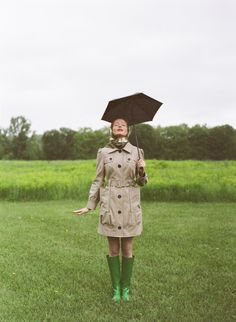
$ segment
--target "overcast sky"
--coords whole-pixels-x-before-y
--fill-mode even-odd
[[[190,126],[197,124],[212,126],[226,124],[236,127],[236,100],[235,96],[236,54],[236,0],[86,0],[82,1],[78,0],[0,0],[0,127],[8,127],[11,117],[23,115],[32,123],[32,129],[38,133],[62,127],[68,127],[75,130],[82,127],[101,128],[109,123],[100,120],[109,100],[138,92],[142,92],[164,103],[150,124],[163,126],[186,123]]]

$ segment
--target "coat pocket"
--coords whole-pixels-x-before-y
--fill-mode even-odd
[[[109,187],[101,187],[100,190],[100,223],[102,224],[113,225],[113,219],[111,215],[110,208],[110,191]]]
[[[109,225],[113,225],[111,216],[109,212],[100,212],[100,223],[103,224]]]

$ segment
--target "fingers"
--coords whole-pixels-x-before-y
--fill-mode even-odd
[[[80,208],[82,209],[75,210],[72,212],[76,215],[82,215],[88,212],[90,210],[87,208]]]
[[[81,211],[74,211],[72,212],[76,215],[80,215],[81,213]]]
[[[73,211],[74,214],[77,215],[81,215],[87,212],[85,209],[81,209]]]

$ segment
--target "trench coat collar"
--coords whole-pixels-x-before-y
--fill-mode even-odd
[[[132,146],[130,142],[127,142],[127,143],[122,149],[123,150],[129,153],[131,153],[132,149]],[[121,150],[118,148],[109,148],[109,149],[108,153],[112,153],[116,151]]]

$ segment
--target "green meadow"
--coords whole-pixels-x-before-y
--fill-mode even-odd
[[[74,217],[71,210],[84,205],[84,201],[80,202],[73,200],[59,200],[61,201],[23,202],[0,201],[0,321],[8,322],[35,322],[50,321],[54,322],[109,321],[121,322],[125,321],[182,322],[227,322],[236,320],[236,253],[235,234],[236,228],[235,203],[142,202],[144,225],[143,234],[134,240],[134,252],[135,258],[131,299],[130,303],[111,303],[111,283],[106,260],[107,244],[105,237],[98,235],[96,231],[98,220],[98,211],[79,217]]]
[[[149,178],[149,184],[142,189],[142,196],[143,200],[160,201],[236,201],[236,161],[175,161],[147,160],[147,171]],[[90,185],[95,175],[96,160],[87,160],[79,161],[0,161],[0,200],[56,200],[69,198],[79,200],[86,199]]]
[[[96,160],[86,161],[0,161],[0,322],[57,322],[104,321],[187,322],[230,322],[236,320],[236,202],[236,161],[173,161],[147,160],[147,171],[150,183],[141,189],[144,227],[143,234],[134,240],[134,250],[135,260],[130,303],[111,303],[111,283],[106,260],[107,248],[106,238],[97,234],[98,210],[79,217],[73,215],[72,210],[85,206],[89,188],[95,175]]]

